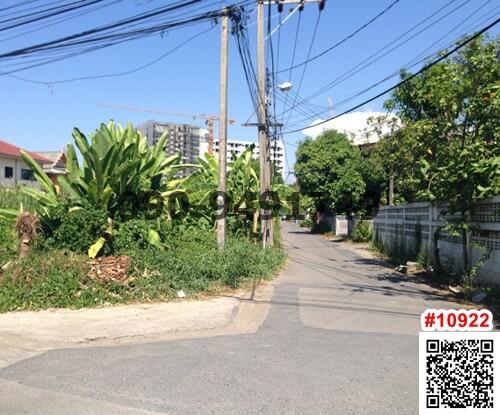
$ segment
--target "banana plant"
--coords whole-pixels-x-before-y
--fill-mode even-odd
[[[107,125],[103,124],[88,138],[76,127],[73,132],[74,145],[68,143],[66,155],[66,175],[58,176],[58,183],[62,191],[60,195],[55,185],[35,160],[27,152],[22,152],[23,160],[31,167],[41,189],[23,188],[23,192],[37,200],[37,213],[49,223],[51,211],[64,201],[68,201],[71,208],[90,205],[108,212],[109,221],[122,220],[141,214],[155,206],[161,207],[162,199],[173,190],[181,191],[179,180],[173,178],[180,169],[193,165],[179,164],[180,155],[167,156],[165,150],[167,135],[162,135],[154,146],[149,146],[146,138],[130,124],[125,128],[110,121]],[[104,239],[99,239],[96,245],[92,247],[92,257],[101,250]],[[159,245],[155,234],[150,238],[154,245]]]
[[[73,132],[74,145],[68,143],[66,155],[66,175],[61,175],[58,180],[63,196],[76,206],[87,203],[98,208],[107,210],[112,219],[126,202],[134,206],[140,211],[145,203],[150,203],[143,195],[158,195],[169,191],[171,187],[169,183],[177,171],[187,166],[179,164],[179,155],[167,156],[165,152],[167,136],[163,135],[153,147],[148,146],[147,139],[130,124],[125,129],[111,121],[108,125],[102,124],[99,129],[88,138],[76,127]],[[39,201],[42,216],[48,215],[51,207],[57,206],[62,197],[58,193],[54,184],[39,165],[31,157],[28,153],[22,152],[23,159],[32,169],[42,189],[23,188],[23,191]],[[83,162],[78,160],[77,149]]]
[[[242,217],[244,213],[252,216],[252,233],[258,233],[258,227],[260,192],[260,182],[257,163],[252,157],[254,146],[250,146],[238,157],[233,157],[233,161],[228,163],[227,184],[227,209],[229,222]],[[198,160],[199,169],[186,179],[183,185],[189,196],[190,202],[193,206],[192,213],[199,219],[208,220],[213,224],[214,208],[211,197],[217,189],[218,171],[218,163],[216,157],[206,154],[204,158]],[[288,186],[281,184],[273,185],[273,190],[279,193],[281,206],[287,205],[281,196],[287,192]],[[188,214],[186,221],[190,219]]]

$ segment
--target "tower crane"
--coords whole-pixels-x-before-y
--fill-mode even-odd
[[[212,155],[213,154],[214,138],[214,122],[219,120],[219,116],[217,115],[201,113],[192,113],[174,112],[158,110],[155,109],[138,107],[125,105],[101,103],[97,105],[100,107],[124,110],[128,111],[141,112],[164,115],[179,117],[190,118],[194,121],[198,119],[204,120],[208,130],[208,153]],[[228,123],[232,125],[236,123],[237,121],[233,119],[228,119]]]

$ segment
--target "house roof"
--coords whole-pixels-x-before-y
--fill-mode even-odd
[[[0,139],[0,155],[17,158],[21,158],[21,148]],[[24,150],[35,160],[41,163],[52,163],[51,160],[36,153],[31,152]]]
[[[57,167],[64,168],[66,165],[66,155],[64,150],[61,150],[57,151],[38,151],[36,154],[49,159],[51,161],[50,165],[53,167]],[[48,163],[44,163],[44,167],[46,164]]]

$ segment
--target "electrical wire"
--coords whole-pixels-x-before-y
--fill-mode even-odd
[[[310,101],[318,96],[343,82],[382,59],[384,57],[407,43],[430,28],[434,26],[473,0],[466,0],[442,16],[431,22],[408,38],[403,39],[409,34],[419,27],[423,25],[457,0],[450,0],[449,2],[417,23],[387,44],[380,48],[357,64],[349,69],[308,96],[303,101],[299,101],[296,105],[301,105],[308,101]],[[390,47],[400,40],[402,41],[391,48]],[[294,109],[292,106],[289,111]],[[381,51],[385,53],[380,55]],[[278,115],[282,116],[284,112]]]
[[[295,37],[293,47],[291,66],[289,70],[288,78],[289,82],[291,79],[294,63],[295,58],[299,32],[302,14],[300,10],[295,33]],[[287,91],[286,94],[286,99],[283,108],[283,112],[287,109],[287,105],[288,101],[289,91]]]
[[[74,52],[32,64],[13,70],[3,71],[4,75],[18,72],[35,67],[50,63],[96,50],[127,41],[153,35],[164,30],[170,30],[206,21],[212,21],[221,15],[224,12],[221,10],[207,12],[197,16],[193,16],[182,20],[178,20],[164,23],[163,24],[136,30],[107,35],[99,38],[100,42],[96,42],[96,38],[92,39],[91,46],[82,49],[81,46],[86,46],[89,42],[77,42],[77,45],[71,45],[72,49],[77,46],[80,48]],[[66,44],[63,50],[72,50]],[[50,51],[61,52],[56,48]]]
[[[232,32],[234,36],[242,65],[244,75],[254,110],[256,112],[258,108],[258,94],[256,89],[257,79],[249,47],[248,33],[247,32],[246,16],[240,15],[233,18],[233,22]]]
[[[44,81],[31,79],[11,74],[5,74],[8,76],[22,81],[49,86],[85,80],[119,77],[129,75],[151,66],[157,63],[178,50],[195,39],[212,30],[213,30],[214,26],[211,27],[196,34],[190,37],[172,49],[169,50],[158,57],[144,64],[129,70],[115,73],[96,75],[91,75],[59,80]],[[2,73],[0,70],[0,76]]]
[[[7,10],[10,10],[16,8],[22,7],[35,2],[40,1],[38,0],[25,0],[27,1],[22,1],[20,2],[6,7],[0,8],[0,12]],[[14,14],[17,12],[11,12],[7,14],[5,15]],[[60,2],[64,0],[58,0],[55,2]]]
[[[347,103],[360,96],[379,85],[399,75],[402,69],[398,69],[382,79],[366,88],[365,88],[346,98],[344,98],[337,102],[337,105],[341,105]],[[406,71],[417,65],[427,61],[444,48],[439,47],[436,52],[429,55],[424,56],[426,52],[434,46],[438,42],[434,42],[430,47],[428,47],[402,66]],[[298,125],[311,118],[318,118],[323,116],[328,111],[321,111],[308,118],[303,119],[297,122],[295,122],[290,126]],[[447,45],[447,48],[452,47],[464,36],[459,36],[459,38],[453,40],[451,44]],[[479,11],[480,7],[460,23],[463,23]],[[451,31],[447,32],[446,36],[458,27],[457,24]],[[486,22],[481,20],[480,27]]]
[[[355,36],[373,23],[385,14],[397,4],[402,0],[395,0],[391,3],[384,9],[365,23],[359,27],[351,33],[338,42],[319,53],[309,58],[304,61],[294,65],[288,68],[277,71],[278,74],[285,72],[291,69],[295,69],[305,65],[321,57],[340,46]]]
[[[79,0],[67,6],[60,6],[47,10],[51,13],[42,14],[45,12],[44,11],[0,21],[0,25],[3,23],[12,23],[9,25],[0,26],[0,32],[5,31],[12,28],[18,28],[27,24],[40,21],[46,19],[63,14],[76,10],[90,6],[104,1],[106,0]],[[25,18],[27,19],[20,21],[16,21]]]
[[[1,43],[33,33],[59,24],[65,23],[71,20],[94,12],[108,7],[114,5],[123,1],[124,0],[115,0],[107,4],[100,5],[96,7],[81,11],[80,11],[69,16],[61,16],[57,19],[54,19],[52,22],[39,25],[32,28],[26,31],[19,33],[15,34],[0,40],[0,44]]]
[[[306,60],[307,63],[303,66],[303,68],[299,83],[294,97],[292,103],[292,109],[293,109],[297,101],[303,82],[308,66],[308,61],[311,54],[316,37],[319,25],[320,20],[322,15],[321,10],[317,16],[316,22],[314,28],[313,33],[309,47]],[[288,123],[292,113],[290,110],[288,118],[286,123]]]
[[[90,36],[124,26],[133,23],[146,20],[153,17],[171,12],[187,6],[201,2],[203,0],[188,0],[183,2],[177,2],[169,6],[161,8],[107,24],[106,25],[94,28],[53,40],[37,44],[11,51],[0,54],[0,58],[13,57],[42,51],[46,51],[55,48],[67,47],[71,45],[89,43],[110,39],[115,39],[116,35],[103,36],[91,38]],[[156,31],[164,29],[164,24],[141,30],[145,33],[152,30]],[[125,32],[122,36],[138,33],[134,31]],[[206,16],[211,13],[205,13]]]
[[[337,115],[321,121],[315,124],[314,126],[320,125],[338,118],[359,108],[375,100],[405,84],[419,75],[425,72],[434,66],[446,59],[454,53],[461,49],[472,41],[477,38],[500,22],[500,18],[497,19],[474,34],[456,45],[456,46],[428,64],[424,66],[418,71],[406,77],[399,82],[374,96],[348,109]],[[307,127],[286,131],[282,134],[289,134],[301,131]]]

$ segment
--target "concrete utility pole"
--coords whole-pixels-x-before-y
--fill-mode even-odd
[[[228,38],[229,28],[228,9],[226,9],[221,21],[221,38],[220,61],[220,88],[219,143],[219,160],[218,183],[217,212],[217,241],[219,249],[224,249],[225,245],[227,204],[225,195],[226,189],[226,168],[227,146],[227,129],[228,123],[227,108],[228,96],[227,91],[228,69]]]
[[[258,87],[258,133],[260,152],[260,198],[268,203],[271,202],[269,193],[271,190],[271,174],[270,149],[268,131],[269,123],[267,111],[267,103],[266,75],[265,54],[264,19],[265,11],[264,6],[277,4],[279,13],[283,12],[284,5],[289,4],[298,4],[297,10],[301,12],[306,3],[318,3],[320,12],[324,9],[326,0],[257,0],[257,65]],[[264,249],[273,245],[273,226],[272,209],[260,209],[261,221],[262,242]],[[274,31],[269,34],[271,37]]]
[[[391,175],[389,178],[389,192],[388,201],[388,205],[394,205],[394,175]]]
[[[257,64],[258,86],[258,133],[260,152],[260,199],[270,191],[269,142],[267,120],[267,109],[266,86],[264,35],[264,15],[265,13],[263,0],[258,0],[257,11]],[[267,209],[260,209],[261,221],[262,243],[264,248],[272,246],[271,231],[272,225],[271,212]]]

